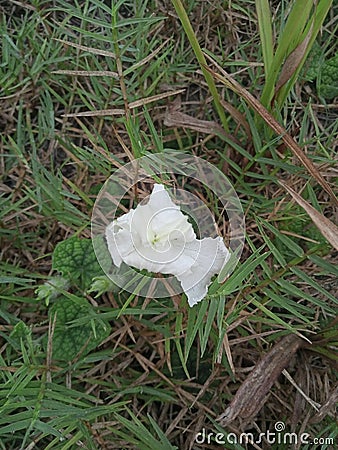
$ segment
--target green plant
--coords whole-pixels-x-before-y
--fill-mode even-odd
[[[273,36],[273,25],[269,2],[266,0],[256,0],[256,5],[260,34],[265,72],[265,81],[260,100],[263,106],[269,109],[280,111],[287,97],[295,83],[327,15],[332,5],[332,0],[323,0],[313,4],[304,0],[297,0],[293,2],[287,16],[282,21],[278,38],[278,42],[275,46]]]
[[[338,82],[337,84],[338,76],[338,54],[324,62],[321,72],[319,88],[319,94],[325,98],[330,100],[338,96]]]

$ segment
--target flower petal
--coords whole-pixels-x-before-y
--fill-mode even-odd
[[[173,203],[163,185],[156,183],[146,205],[138,205],[136,209],[132,209],[108,225],[106,229],[106,238],[109,251],[116,266],[120,267],[122,262],[141,270],[145,269],[151,272],[174,275],[179,281],[188,298],[189,305],[193,306],[204,298],[213,275],[220,272],[230,255],[221,237],[215,239],[211,238],[197,239],[192,226],[187,216],[182,213],[179,207]]]
[[[168,193],[165,189],[163,185],[155,184],[147,205],[151,208],[153,215],[149,224],[155,234],[160,235],[166,234],[169,235],[174,232],[179,232],[183,239],[188,241],[193,240],[196,236],[193,229],[192,224],[188,221],[188,217],[182,213],[178,205],[175,204],[171,199]]]
[[[148,203],[147,203],[153,211],[156,211],[165,208],[174,208],[179,210],[179,208],[171,199],[168,193],[162,184],[154,184],[153,189],[149,197]]]
[[[222,268],[231,256],[221,237],[216,238],[205,238],[199,241],[197,240],[193,243],[186,244],[185,252],[191,255],[195,254],[195,262],[189,269],[182,273],[176,275],[177,279],[181,282],[182,287],[188,298],[188,302],[190,306],[195,305],[205,297],[207,293],[207,289],[210,284],[212,278],[215,274],[220,272]]]
[[[106,239],[109,252],[113,260],[114,266],[120,267],[121,263],[123,262],[123,258],[121,254],[121,250],[117,242],[117,236],[120,235],[121,237],[121,233],[115,231],[118,226],[116,224],[116,220],[107,226],[105,236],[106,234]],[[129,247],[122,251],[127,254],[130,250],[130,245],[131,241],[129,238],[125,240],[125,244]]]

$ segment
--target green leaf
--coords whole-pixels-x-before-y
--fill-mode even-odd
[[[180,340],[181,339],[181,335],[183,328],[183,314],[179,312],[178,312],[176,317],[174,342],[176,347],[177,353],[182,365],[182,367],[188,379],[190,376],[187,367],[182,348]]]
[[[185,347],[184,352],[185,362],[187,362],[192,345],[197,334],[202,328],[202,324],[209,304],[208,300],[205,299],[204,301],[200,303],[197,307],[189,309],[188,314],[188,320],[185,339]]]
[[[278,240],[295,255],[301,257],[305,254],[303,250],[294,240],[283,234],[276,228],[267,221],[261,219],[261,223],[263,223],[265,227],[275,235],[277,240]]]
[[[108,322],[101,319],[92,306],[88,303],[86,299],[73,296],[69,298],[65,297],[59,299],[50,309],[49,314],[52,321],[56,314],[56,323],[52,341],[53,347],[53,359],[67,362],[73,360],[79,353],[85,355],[99,344],[109,335],[110,329]],[[83,323],[71,323],[78,319],[83,320]]]
[[[21,340],[25,340],[30,337],[31,333],[30,329],[24,322],[20,320],[14,327],[10,334],[9,339],[11,344],[14,348],[19,349],[20,347]]]
[[[324,57],[323,52],[321,47],[317,41],[315,41],[311,51],[301,72],[301,77],[310,82],[314,81],[317,77],[320,72]]]
[[[155,420],[149,415],[151,414],[147,414],[147,416],[153,428],[160,439],[161,447],[159,447],[163,450],[175,450],[179,449],[175,446],[172,446],[166,436],[157,424]]]
[[[90,286],[94,277],[103,275],[103,272],[98,262],[90,239],[82,239],[77,237],[73,237],[57,244],[53,253],[52,262],[53,269],[61,272],[63,276],[69,279],[73,283],[79,283],[81,289],[85,289]]]
[[[321,73],[321,77],[319,89],[319,94],[326,99],[332,99],[338,96],[338,54],[331,58],[325,62],[322,68]]]
[[[261,265],[264,261],[270,254],[270,252],[266,252],[260,255],[259,252],[261,251],[262,247],[261,247],[246,260],[231,276],[223,285],[218,286],[214,282],[209,290],[210,294],[215,295],[229,295],[242,287],[245,279],[255,270],[257,266]],[[219,289],[214,293],[216,287]]]
[[[119,414],[114,414],[116,418],[124,427],[128,432],[127,436],[123,431],[119,431],[119,427],[114,427],[113,432],[119,436],[124,437],[128,436],[128,443],[130,438],[137,444],[137,448],[141,450],[151,450],[155,449],[160,450],[177,450],[177,446],[172,446],[164,434],[159,427],[155,425],[155,421],[152,419],[150,422],[156,433],[159,437],[161,441],[158,441],[143,423],[134,415],[132,411],[128,410],[128,412],[131,416],[131,420],[127,419]],[[150,417],[148,414],[148,420]]]
[[[262,49],[263,58],[265,71],[265,76],[268,77],[270,68],[273,58],[273,45],[272,20],[270,8],[268,0],[255,0],[256,8],[259,27],[260,38]]]
[[[226,299],[222,298],[221,299],[212,301],[210,302],[209,309],[207,315],[206,321],[204,327],[200,328],[200,334],[201,352],[201,356],[203,356],[206,349],[209,338],[214,320],[215,316],[218,311],[220,303],[224,304]]]

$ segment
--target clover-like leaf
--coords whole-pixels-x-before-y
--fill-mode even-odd
[[[76,237],[72,237],[57,244],[53,253],[52,262],[53,269],[61,272],[64,277],[69,279],[71,282],[79,283],[80,288],[85,289],[90,286],[94,277],[103,275],[103,272],[98,262],[90,239],[83,239]]]
[[[57,302],[51,307],[49,313],[52,320],[56,316],[56,322],[52,340],[53,359],[61,361],[70,361],[80,354],[85,355],[100,344],[109,334],[110,330],[110,326],[108,322],[101,319],[92,306],[83,298],[72,296],[59,298]],[[79,324],[73,322],[78,320]]]

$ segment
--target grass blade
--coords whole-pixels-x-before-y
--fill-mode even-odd
[[[208,85],[209,89],[214,101],[215,106],[224,129],[227,133],[229,130],[228,125],[223,106],[222,106],[218,92],[213,78],[210,74],[206,69],[206,65],[207,65],[205,57],[201,49],[195,34],[181,0],[171,0],[179,17],[186,34],[193,49],[196,57],[201,67],[203,74]]]
[[[256,9],[257,13],[260,38],[262,49],[263,59],[264,65],[265,79],[268,80],[270,75],[270,68],[272,64],[273,58],[273,50],[274,42],[273,44],[272,25],[272,19],[270,10],[270,6],[268,0],[256,0]]]

